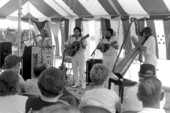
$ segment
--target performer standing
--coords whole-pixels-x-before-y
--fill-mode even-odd
[[[106,45],[109,47],[107,49],[106,46],[103,52],[102,50],[103,56],[103,65],[107,67],[108,68],[110,72],[112,72],[115,62],[117,55],[118,49],[118,45],[116,37],[115,32],[113,29],[109,28],[108,28],[106,32],[106,35],[100,44],[98,48],[99,49],[101,50],[100,47]]]
[[[47,31],[44,29],[42,29],[40,33],[41,39],[37,41],[38,46],[42,47],[41,48],[41,52],[38,56],[38,63],[42,63],[46,65],[47,67],[48,68],[53,66],[53,50],[52,43],[52,39],[50,39],[50,38]]]
[[[156,41],[152,34],[152,31],[150,27],[145,27],[142,31],[141,33],[144,39],[145,40],[146,40],[144,44],[143,45],[139,43],[135,37],[132,37],[132,40],[135,46],[136,46],[143,52],[145,60],[144,61],[145,64],[151,64],[155,66],[156,68],[157,64],[156,49]]]
[[[76,52],[74,56],[72,56],[72,61],[73,73],[75,84],[71,87],[78,87],[81,83],[82,89],[85,89],[86,88],[85,75],[85,55],[84,53],[87,43],[85,40],[82,40],[79,45],[80,45],[80,47],[78,51]],[[74,30],[74,35],[71,36],[66,43],[66,47],[67,47],[72,44],[76,41],[78,41],[82,39],[81,30],[79,27],[75,27]]]

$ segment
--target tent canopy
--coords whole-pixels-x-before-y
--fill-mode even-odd
[[[118,18],[116,22],[114,21],[115,17],[121,17],[127,19],[131,17],[134,17],[138,19],[145,18],[151,18],[149,19],[142,19],[142,25],[141,30],[147,22],[147,26],[151,27],[154,35],[158,40],[157,40],[160,50],[164,50],[163,52],[159,52],[159,56],[163,54],[160,53],[169,53],[164,55],[170,60],[170,37],[169,39],[170,33],[170,26],[170,21],[166,21],[170,19],[170,0],[0,0],[0,18],[3,19],[5,18],[10,19],[18,19],[19,2],[21,1],[21,15],[22,19],[37,19],[40,21],[35,21],[36,26],[34,26],[36,35],[38,35],[40,28],[46,27],[51,34],[51,30],[54,36],[58,38],[58,31],[61,35],[61,42],[60,46],[64,49],[63,44],[68,38],[72,31],[75,26],[83,26],[83,34],[90,34],[95,37],[99,37],[104,35],[106,27],[110,27],[117,31],[118,38],[122,40],[127,37],[126,36],[127,29],[129,25],[129,21],[120,22],[120,18]],[[83,17],[88,19],[99,18],[101,22],[81,22]],[[149,20],[151,19],[164,19],[161,24],[162,27],[158,26],[155,26],[155,20]],[[57,22],[52,23],[52,21],[47,20],[60,20],[65,17],[64,21]],[[131,34],[135,31],[133,28]],[[147,20],[145,24],[143,20]],[[156,33],[157,30],[160,33]],[[132,48],[128,46],[127,48]],[[63,49],[59,50],[62,51]],[[164,49],[161,48],[164,47]],[[37,31],[36,29],[37,26]],[[129,45],[131,44],[126,44]]]
[[[112,18],[116,16],[129,17],[149,18],[158,19],[164,19],[169,17],[170,15],[170,0],[21,0],[22,2],[22,17],[27,17],[28,13],[29,14],[34,17],[39,19],[56,18],[80,18],[84,17],[88,18],[103,17],[110,17]],[[0,0],[0,17],[3,18],[14,18],[18,16],[19,2],[19,0]]]

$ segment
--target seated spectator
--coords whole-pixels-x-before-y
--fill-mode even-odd
[[[71,106],[64,104],[58,104],[56,105],[50,105],[52,106],[42,108],[38,113],[80,113],[77,109]]]
[[[46,68],[45,64],[36,64],[34,67],[34,71],[33,71],[34,73],[34,77],[30,79],[26,80],[25,85],[25,92],[26,94],[35,95],[40,95],[40,91],[38,87],[38,83],[37,85],[38,81],[38,78],[42,71],[44,71]]]
[[[140,84],[136,84],[136,85],[129,88],[126,93],[125,96],[122,108],[124,112],[125,111],[139,111],[143,108],[142,103],[142,102],[138,100],[137,96],[138,86]],[[139,82],[140,82],[145,78],[152,76],[156,77],[156,70],[154,66],[150,64],[142,64],[140,68],[139,75]],[[163,107],[165,103],[165,96],[164,98],[161,102],[161,106],[163,109]]]
[[[149,77],[148,77],[143,80],[139,83],[137,96],[140,101],[142,101],[143,107],[143,109],[138,113],[165,113],[165,110],[161,108],[160,107],[160,100],[162,100],[164,95],[164,92],[162,92],[162,85],[161,81],[156,78],[156,77],[151,76]]]
[[[63,93],[63,94],[59,99],[64,101],[68,103],[72,106],[76,108],[78,108],[79,102],[79,101],[76,97],[66,90],[64,88]]]
[[[20,74],[21,61],[20,57],[16,55],[11,54],[7,56],[6,56],[4,61],[4,65],[6,69],[12,69],[16,71],[19,77],[19,93],[21,93],[25,92],[24,86],[25,82],[25,81],[21,75]]]
[[[40,90],[40,95],[39,97],[33,96],[34,97],[29,97],[26,103],[26,113],[31,110],[31,112],[33,111],[37,111],[44,107],[51,105],[57,104],[59,103],[63,103],[68,104],[65,102],[58,99],[62,96],[65,83],[62,72],[59,69],[52,67],[43,71],[40,75],[38,79],[38,86]]]
[[[120,100],[117,94],[114,90],[110,90],[106,87],[104,86],[108,83],[107,82],[109,71],[103,64],[97,64],[93,66],[90,73],[90,77],[94,85],[93,89],[91,89],[85,92],[81,99],[80,106],[79,106],[80,108],[85,105],[94,105],[103,107],[107,109],[112,113],[116,113],[116,111],[120,113],[121,111],[121,107]]]
[[[2,72],[0,76],[0,112],[3,113],[25,113],[25,107],[26,101],[28,98],[28,97],[20,95],[17,94],[19,85],[19,78],[17,73],[13,70],[6,70]]]

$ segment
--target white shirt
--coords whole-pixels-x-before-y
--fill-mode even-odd
[[[143,62],[146,63],[151,64],[155,66],[155,68],[157,63],[156,50],[156,41],[154,37],[152,36],[150,36],[146,41],[143,46],[145,46],[147,48],[146,51],[147,52],[144,52],[145,61]]]
[[[112,56],[116,54],[117,54],[118,50],[119,49],[116,49],[111,46],[110,46],[108,50],[102,54],[104,55],[102,56]],[[112,36],[108,42],[108,40],[104,38],[101,43],[106,44],[111,44],[113,42],[117,41],[116,37],[114,36]]]
[[[94,105],[103,107],[107,109],[113,113],[117,112],[116,111],[115,106],[117,105],[115,104],[119,102],[119,98],[115,91],[114,90],[110,90],[105,88],[97,88],[99,89],[95,88],[97,89],[93,89],[86,91],[84,95],[82,96],[81,100],[81,104],[84,105]]]
[[[26,101],[28,98],[29,97],[19,95],[15,94],[17,95],[4,96],[0,96],[0,113],[25,113],[25,107]]]
[[[164,109],[160,109],[150,108],[145,107],[139,112],[137,113],[166,113]]]

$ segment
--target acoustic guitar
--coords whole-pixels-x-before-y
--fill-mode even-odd
[[[67,55],[73,57],[80,48],[80,42],[81,44],[83,40],[89,37],[89,34],[86,35],[79,40],[80,41],[75,41],[71,44],[66,47],[66,51]]]

